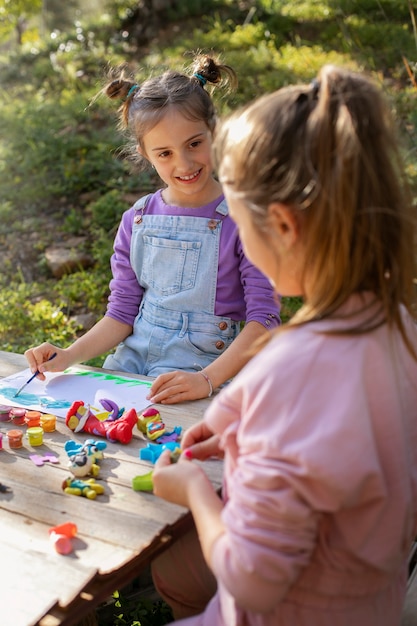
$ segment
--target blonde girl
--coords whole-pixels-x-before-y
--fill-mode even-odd
[[[288,87],[261,98],[223,123],[215,142],[216,159],[228,204],[248,257],[267,276],[281,295],[302,295],[305,303],[289,324],[282,327],[211,404],[202,423],[196,424],[184,435],[184,454],[175,466],[164,453],[156,465],[153,479],[156,495],[191,509],[197,529],[156,560],[153,567],[155,583],[182,626],[399,626],[406,589],[408,553],[417,532],[417,332],[415,320],[415,220],[400,159],[395,129],[380,89],[369,78],[338,67],[325,66],[312,84]],[[224,484],[221,498],[213,489],[201,465],[191,461],[224,454]]]

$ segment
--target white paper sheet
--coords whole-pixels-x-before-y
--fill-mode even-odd
[[[133,408],[140,413],[151,404],[146,398],[152,383],[125,376],[106,372],[86,370],[81,367],[74,366],[62,372],[56,373],[46,373],[47,381],[41,381],[36,377],[15,399],[13,396],[22,384],[30,378],[32,372],[28,369],[0,380],[0,403],[9,406],[23,407],[29,409],[54,414],[60,417],[65,418],[69,408],[74,401],[80,400],[94,408],[104,411],[99,399],[108,399],[114,402],[121,408],[128,409]]]

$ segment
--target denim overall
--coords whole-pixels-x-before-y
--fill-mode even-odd
[[[239,332],[240,324],[228,318],[214,315],[216,293],[220,235],[223,220],[228,214],[227,203],[223,200],[215,210],[213,219],[187,216],[147,215],[143,213],[147,198],[141,198],[136,204],[131,244],[130,261],[139,282],[145,289],[139,312],[135,320],[132,334],[119,346],[114,354],[107,357],[103,367],[155,377],[164,372],[180,369],[187,371],[198,371],[213,361],[228,348]]]

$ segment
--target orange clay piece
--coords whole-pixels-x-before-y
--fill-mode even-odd
[[[71,522],[66,522],[66,523],[53,527],[49,529],[50,540],[55,549],[57,553],[65,555],[71,553],[73,550],[72,542],[71,539],[76,536],[77,532],[77,525]]]

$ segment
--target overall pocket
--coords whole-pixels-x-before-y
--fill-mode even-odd
[[[164,296],[171,295],[194,288],[195,283],[201,246],[200,242],[181,241],[149,236],[144,235],[143,240],[144,250],[143,263],[140,282],[145,288],[150,288],[157,294]]]

